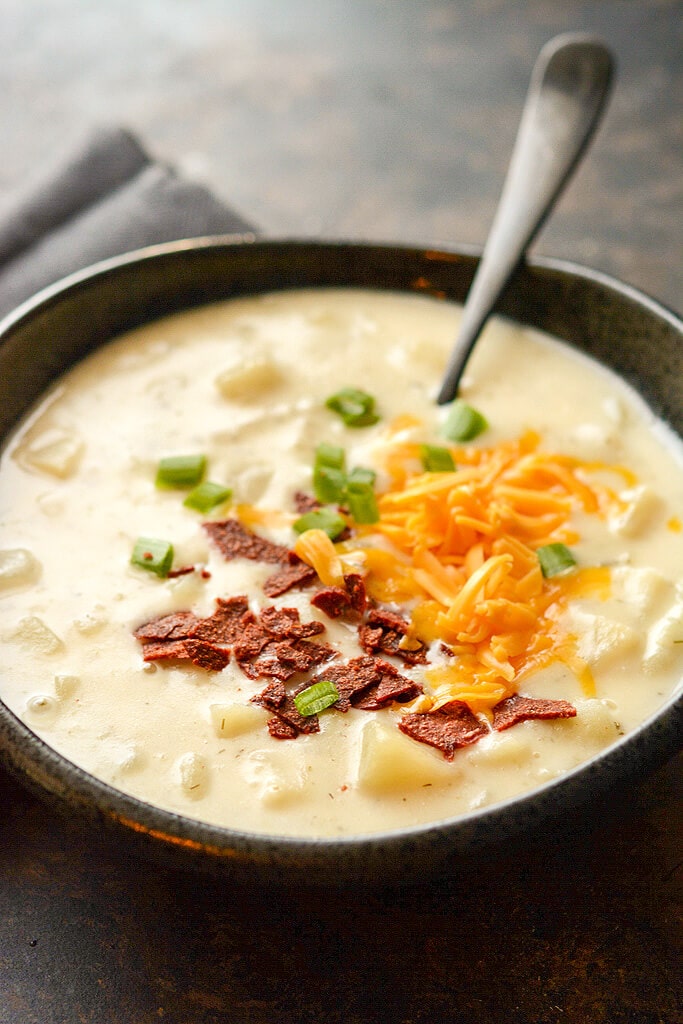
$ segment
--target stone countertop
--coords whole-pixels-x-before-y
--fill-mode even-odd
[[[156,155],[200,180],[270,235],[483,244],[508,160],[531,67],[541,45],[557,31],[594,30],[613,46],[619,63],[617,90],[592,149],[534,249],[619,276],[681,311],[681,214],[683,206],[681,7],[676,2],[463,0],[172,0],[94,4],[85,0],[5,0],[0,38],[0,117],[4,135],[0,198],[93,123],[114,122],[133,128]],[[159,1020],[176,1024],[290,1024],[294,1022],[418,1024],[435,1021],[576,1024],[674,1024],[681,1019],[681,760],[675,760],[632,792],[608,823],[511,853],[505,862],[473,864],[464,874],[372,891],[265,892],[157,868],[125,857],[59,819],[2,774],[0,780],[0,1024],[150,1024]]]

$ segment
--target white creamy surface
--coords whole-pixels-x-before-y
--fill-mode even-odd
[[[292,512],[292,493],[310,489],[314,448],[323,439],[346,447],[350,465],[369,465],[387,420],[408,412],[424,422],[413,439],[438,444],[438,425],[444,414],[433,401],[460,315],[458,307],[424,296],[324,290],[266,295],[198,309],[138,330],[98,351],[59,382],[11,439],[0,465],[0,629],[3,651],[1,697],[35,732],[71,760],[127,793],[202,820],[259,832],[307,835],[372,832],[464,813],[543,783],[591,756],[651,714],[679,684],[683,673],[683,534],[673,526],[683,514],[683,473],[680,446],[617,379],[559,343],[498,320],[488,326],[462,385],[465,399],[485,414],[491,426],[480,443],[490,445],[534,428],[546,449],[627,466],[638,476],[620,523],[580,522],[579,561],[614,566],[612,600],[576,602],[569,612],[597,681],[597,698],[588,700],[567,668],[557,665],[524,684],[526,694],[571,700],[579,710],[576,719],[521,724],[458,752],[453,762],[396,730],[397,711],[324,713],[320,733],[282,742],[267,735],[267,713],[248,702],[268,681],[250,682],[232,661],[222,673],[208,673],[191,665],[145,665],[132,630],[149,619],[179,609],[210,616],[216,598],[249,592],[255,609],[275,603],[325,623],[327,640],[346,658],[358,654],[352,629],[310,608],[306,591],[292,591],[271,602],[260,589],[273,567],[240,560],[227,563],[208,542],[198,514],[183,507],[182,494],[153,487],[160,457],[202,451],[209,461],[208,478],[232,486],[236,502]],[[138,536],[166,537],[175,543],[175,566],[196,564],[209,570],[163,581],[130,565],[131,550]],[[326,397],[343,385],[364,388],[375,396],[382,419],[379,425],[352,431],[323,406]],[[295,538],[285,520],[271,538],[291,545]]]

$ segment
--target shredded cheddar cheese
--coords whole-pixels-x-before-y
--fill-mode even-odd
[[[539,436],[529,431],[517,440],[490,447],[449,447],[456,467],[453,472],[420,472],[419,445],[405,440],[400,430],[413,422],[393,423],[380,457],[390,485],[378,496],[379,522],[358,529],[352,540],[336,544],[314,530],[300,536],[295,549],[300,557],[315,568],[325,584],[339,583],[343,576],[342,556],[362,562],[368,594],[376,601],[399,604],[410,618],[410,637],[428,644],[438,641],[445,645],[443,662],[424,670],[430,692],[411,704],[410,710],[435,710],[455,700],[465,701],[474,712],[488,714],[501,699],[518,691],[521,681],[556,660],[565,664],[576,675],[588,697],[596,692],[590,668],[577,654],[577,639],[562,632],[558,621],[570,598],[610,595],[610,570],[597,567],[577,568],[567,575],[544,580],[535,549],[551,543],[575,543],[579,536],[571,521],[574,513],[604,516],[618,503],[613,491],[596,477],[614,472],[630,481],[629,471],[538,450]]]

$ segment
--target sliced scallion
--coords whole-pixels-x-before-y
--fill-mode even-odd
[[[313,478],[313,489],[316,499],[324,504],[343,503],[347,480],[345,471],[339,469],[323,465],[314,467]]]
[[[543,576],[549,578],[565,572],[574,567],[577,563],[571,551],[563,543],[552,543],[538,548],[536,552]]]
[[[438,446],[424,444],[420,446],[420,455],[423,467],[426,472],[451,472],[455,470],[455,464],[450,451],[446,448]]]
[[[185,507],[192,509],[205,514],[228,501],[232,495],[232,489],[210,481],[204,481],[198,485],[188,494],[183,503]]]
[[[326,407],[340,415],[347,427],[362,427],[371,425],[378,422],[379,417],[375,411],[375,399],[367,393],[359,389],[353,388],[344,388],[329,397],[326,401]]]
[[[371,484],[361,481],[348,481],[346,498],[350,513],[356,522],[360,524],[371,524],[379,521],[379,513],[375,494]]]
[[[328,442],[322,442],[316,447],[314,469],[325,467],[343,471],[345,468],[345,452],[343,447],[334,445]]]
[[[300,534],[312,529],[322,530],[334,541],[347,527],[346,520],[332,508],[321,508],[305,513],[294,522],[293,529]]]
[[[328,708],[338,700],[340,695],[334,683],[328,680],[321,680],[306,688],[294,697],[294,702],[297,709],[302,716],[307,717],[318,713]]]
[[[161,539],[140,537],[135,544],[131,558],[131,564],[151,572],[160,577],[166,577],[171,569],[174,553],[172,543]]]
[[[350,484],[361,483],[373,485],[376,479],[376,474],[374,470],[364,467],[354,467],[348,475],[348,481]]]
[[[456,442],[466,442],[474,439],[487,429],[488,423],[484,416],[478,411],[463,401],[459,399],[452,403],[442,427],[441,433],[450,440]]]
[[[204,455],[181,455],[162,458],[159,462],[155,481],[158,488],[184,489],[193,487],[200,483],[206,469],[206,459]]]

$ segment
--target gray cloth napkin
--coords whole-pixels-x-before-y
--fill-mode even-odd
[[[100,260],[151,244],[211,234],[240,233],[254,230],[249,224],[199,184],[182,180],[172,169],[153,160],[131,133],[116,126],[97,129],[73,152],[34,181],[6,197],[0,205],[0,317],[44,287],[77,270]]]

